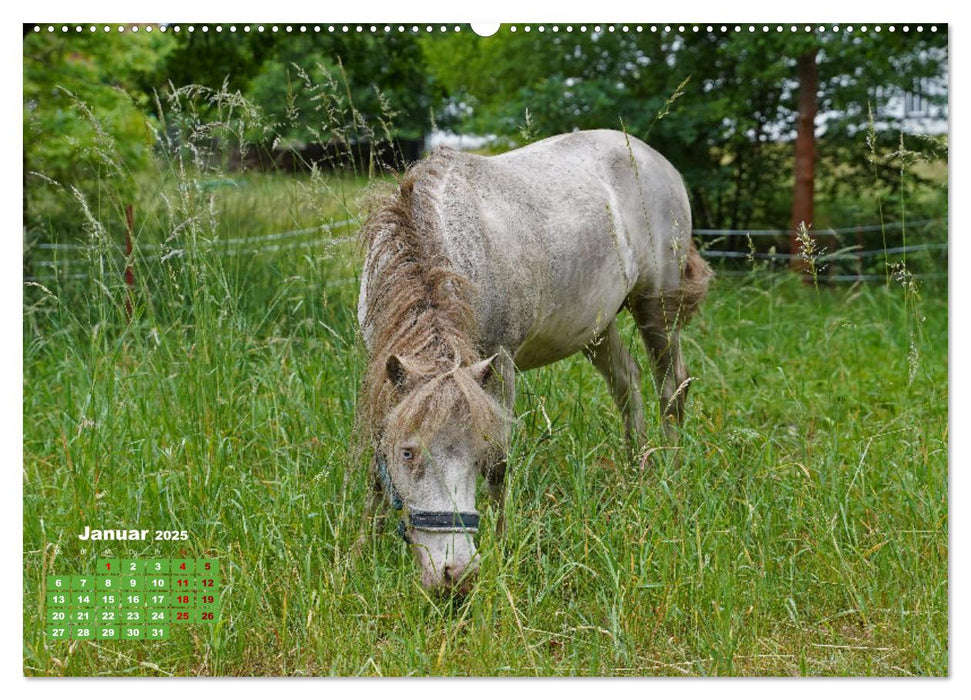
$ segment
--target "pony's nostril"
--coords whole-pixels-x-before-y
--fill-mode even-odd
[[[446,565],[444,568],[444,577],[447,582],[454,583],[460,579],[463,571],[463,567],[452,565]]]
[[[453,593],[464,594],[468,593],[473,585],[478,571],[478,567],[473,565],[446,565],[443,569],[443,575],[442,580],[444,587]]]

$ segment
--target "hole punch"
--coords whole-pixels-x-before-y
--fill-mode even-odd
[[[500,27],[500,23],[496,22],[497,23],[472,23],[471,26],[473,32],[482,37],[488,37],[497,33]]]

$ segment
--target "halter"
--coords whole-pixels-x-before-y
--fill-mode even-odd
[[[405,542],[412,543],[407,534],[409,529],[437,532],[470,533],[477,532],[479,525],[479,515],[475,512],[459,512],[425,511],[408,508],[398,522],[397,532]],[[404,503],[391,478],[384,456],[379,454],[376,459],[378,475],[384,489],[394,510],[403,511]]]

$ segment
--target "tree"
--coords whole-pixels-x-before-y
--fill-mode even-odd
[[[132,176],[152,158],[153,136],[146,113],[153,96],[141,87],[143,79],[153,72],[171,46],[169,38],[156,32],[125,35],[117,33],[64,35],[32,32],[24,37],[24,71],[23,106],[25,185],[24,211],[25,227],[32,235],[36,223],[28,207],[30,198],[49,191],[57,203],[47,210],[52,224],[44,229],[48,234],[62,228],[75,230],[80,199],[94,201],[99,195],[97,183],[100,176],[111,176],[115,181],[114,192],[130,192],[134,186]],[[122,221],[125,202],[108,202],[116,208],[117,220]]]
[[[795,149],[795,181],[790,228],[790,250],[794,252],[802,252],[801,234],[814,224],[815,138],[817,106],[818,74],[817,65],[817,48],[813,47],[799,56],[797,60],[798,87],[797,100],[797,131]],[[801,259],[793,257],[792,262],[793,269],[804,270],[805,264]]]
[[[247,87],[247,95],[261,105],[270,117],[280,121],[285,138],[303,142],[313,133],[322,141],[341,136],[343,129],[380,132],[385,130],[395,137],[413,139],[422,137],[428,130],[430,100],[429,87],[420,47],[416,38],[409,34],[373,35],[369,33],[330,33],[289,36],[276,46]],[[346,113],[347,119],[334,119],[333,109]]]

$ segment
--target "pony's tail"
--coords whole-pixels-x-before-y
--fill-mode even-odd
[[[689,249],[682,272],[681,286],[680,290],[679,321],[682,325],[687,322],[707,295],[709,283],[714,276],[714,272],[698,251],[692,240],[689,245]]]

